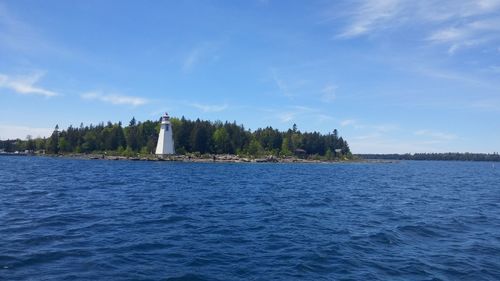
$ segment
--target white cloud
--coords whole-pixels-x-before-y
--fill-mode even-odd
[[[414,71],[422,75],[434,78],[441,79],[457,81],[457,82],[474,85],[480,86],[485,88],[496,89],[498,88],[489,82],[484,80],[480,80],[471,75],[467,75],[453,70],[449,70],[430,67],[422,66],[414,66],[413,72]]]
[[[219,105],[214,105],[195,103],[191,103],[190,105],[206,113],[214,112],[218,112],[226,110],[228,107],[228,105],[227,104]]]
[[[377,1],[362,1],[362,2],[351,16],[352,20],[348,27],[338,36],[342,38],[351,38],[366,34],[376,29],[384,28],[386,22],[398,14],[400,1],[396,0],[381,0]]]
[[[33,138],[40,137],[47,137],[51,135],[54,129],[52,128],[38,128],[34,127],[22,126],[4,125],[0,124],[0,140],[11,139],[25,139],[30,134]]]
[[[457,139],[457,136],[453,134],[450,133],[438,132],[430,130],[422,129],[424,130],[419,130],[414,132],[414,135],[426,137],[434,139],[436,141],[448,141]]]
[[[494,40],[500,40],[500,18],[499,14],[500,8],[500,0],[422,0],[418,1],[390,0],[373,1],[369,0],[352,1],[345,9],[354,11],[345,17],[347,23],[343,30],[339,32],[338,37],[347,39],[376,33],[383,30],[407,27],[411,28],[413,33],[432,43],[448,44],[448,54],[453,54],[459,49],[478,46]],[[421,28],[426,35],[419,35],[415,27]]]
[[[272,71],[272,76],[273,80],[280,91],[283,95],[287,97],[291,97],[292,96],[290,93],[289,88],[286,82],[278,77],[275,70]]]
[[[81,95],[81,98],[88,100],[95,100],[116,105],[125,105],[138,106],[143,105],[149,103],[149,100],[141,97],[125,96],[117,94],[105,94],[100,91],[94,91],[92,92],[88,92]]]
[[[279,73],[276,69],[272,68],[270,75],[269,80],[272,81],[282,95],[290,99],[292,99],[296,97],[305,95],[309,93],[311,80],[305,79],[301,77],[297,77],[296,75],[292,74],[285,74]]]
[[[296,116],[300,116],[303,119],[307,117],[311,117],[317,120],[321,121],[325,121],[331,117],[322,113],[320,110],[304,106],[287,106],[285,110],[274,114],[281,123],[286,123],[295,120]],[[272,110],[272,112],[276,112],[278,110]]]
[[[455,41],[461,39],[465,36],[465,30],[463,29],[459,29],[455,27],[450,27],[452,28],[448,28],[436,31],[427,38],[429,41],[440,42],[446,42]]]
[[[328,103],[333,102],[336,98],[336,94],[337,86],[330,84],[328,85],[326,85],[321,91],[322,95],[322,99],[323,101]]]
[[[326,114],[321,113],[316,115],[318,121],[321,122],[330,122],[335,120],[335,118],[333,116]]]
[[[440,146],[440,144],[426,142],[424,141],[420,142],[416,141],[408,140],[395,139],[385,136],[368,135],[361,139],[354,139],[348,142],[352,152],[356,154],[358,153],[362,154],[365,153],[369,154],[384,153],[401,153],[399,154],[408,153],[417,153],[440,152],[448,152],[450,149],[446,147]]]
[[[447,152],[457,150],[457,147],[451,148],[451,145],[456,145],[453,141],[458,138],[456,135],[442,132],[438,132],[431,130],[419,130],[414,132],[402,131],[395,135],[380,130],[377,131],[366,133],[362,135],[352,136],[348,138],[350,147],[353,153],[410,153],[433,152]],[[373,126],[373,128],[379,127],[381,126]]]
[[[183,63],[182,68],[184,72],[187,72],[191,70],[198,61],[199,59],[200,54],[200,50],[198,49],[193,49],[184,60]]]
[[[348,126],[352,126],[357,130],[362,130],[366,133],[367,132],[373,132],[373,133],[378,135],[382,133],[386,133],[390,132],[397,131],[401,128],[398,124],[383,123],[379,124],[367,124],[357,120],[351,119],[345,119],[347,120],[342,120],[340,123],[342,127]]]
[[[425,21],[436,22],[442,22],[479,16],[494,13],[500,6],[500,1],[496,0],[463,0],[459,1],[451,0],[420,0],[422,1],[407,2],[407,6],[415,5],[412,7],[417,17]],[[411,9],[406,11],[411,12]]]
[[[214,42],[205,42],[200,44],[196,47],[191,50],[182,61],[182,71],[186,73],[191,71],[198,65],[203,61],[215,61],[219,59],[219,55],[217,55],[217,51],[219,48],[219,44]]]
[[[452,27],[448,27],[434,31],[427,39],[430,42],[442,44],[449,44],[448,53],[452,55],[459,49],[480,45],[492,40],[499,39],[500,35],[496,34],[500,31],[500,19],[489,19],[485,20],[479,20],[458,24]]]
[[[370,127],[372,128],[378,132],[382,132],[385,133],[398,130],[399,128],[399,126],[394,124],[381,124],[377,125],[374,125]]]
[[[18,76],[14,77],[4,74],[0,74],[0,88],[5,88],[13,91],[19,94],[26,95],[39,95],[47,97],[51,97],[59,95],[56,92],[39,87],[35,85],[44,74],[38,73],[32,75],[26,76]]]
[[[297,113],[291,112],[285,112],[283,113],[278,114],[278,115],[279,120],[283,123],[286,123],[291,121],[295,118],[296,114]]]
[[[355,124],[356,122],[356,120],[350,119],[344,119],[346,120],[342,120],[340,123],[341,126],[344,127]]]

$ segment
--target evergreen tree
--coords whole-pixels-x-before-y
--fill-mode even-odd
[[[298,130],[296,125],[284,132],[268,127],[251,132],[235,122],[229,123],[203,121],[198,119],[194,121],[183,118],[171,118],[175,148],[177,153],[184,153],[189,152],[233,154],[248,153],[255,156],[266,154],[280,155],[284,156],[294,154],[298,148],[302,150],[298,152],[303,157],[315,155],[321,155],[327,158],[335,157],[335,150],[340,148],[342,156],[350,156],[350,150],[346,141],[341,136],[340,138],[336,129],[331,133],[323,135],[318,132],[303,133]],[[136,152],[147,153],[154,153],[160,127],[160,120],[154,121],[137,122],[133,117],[127,127],[123,128],[121,122],[114,124],[110,122],[86,126],[82,122],[78,128],[70,126],[65,130],[59,131],[58,125],[49,139],[38,138],[34,140],[28,137],[26,141],[18,140],[0,141],[0,147],[9,151],[15,149],[22,150],[26,149],[35,150],[46,149],[47,153],[72,152],[93,152],[112,151],[124,155],[133,156]],[[443,159],[449,159],[459,157],[470,159],[477,159],[470,155],[464,156],[451,154],[438,156],[422,155],[411,156],[416,159],[433,157]],[[488,158],[494,160],[499,155]]]
[[[223,127],[218,127],[220,128],[216,129],[213,135],[213,139],[216,153],[227,153],[229,150],[230,143],[228,134],[225,128]]]
[[[50,138],[46,148],[49,153],[57,154],[59,152],[58,148],[59,140],[59,127],[60,126],[56,125],[54,130]]]
[[[199,152],[203,154],[208,152],[209,148],[209,137],[210,135],[207,129],[201,122],[198,118],[195,124],[195,125],[191,134],[191,143],[192,151],[195,152]]]
[[[289,140],[288,138],[284,138],[282,143],[281,150],[281,155],[284,156],[288,156],[292,154],[290,150]]]
[[[131,120],[128,127],[125,130],[125,134],[127,146],[128,149],[129,147],[131,151],[138,151],[140,147],[139,133],[137,128],[136,123],[135,117],[131,119]]]
[[[263,150],[263,149],[260,143],[255,139],[255,138],[251,140],[248,149],[248,153],[253,156],[259,156],[262,154]]]

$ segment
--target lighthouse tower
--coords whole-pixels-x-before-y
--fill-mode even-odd
[[[161,126],[158,140],[156,150],[156,155],[162,155],[173,154],[175,153],[174,148],[173,136],[173,132],[168,113],[164,113],[166,114],[161,118]]]

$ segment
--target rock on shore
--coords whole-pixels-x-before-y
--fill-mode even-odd
[[[62,154],[58,155],[47,155],[45,156],[65,157],[81,159],[104,160],[118,160],[141,161],[167,161],[190,162],[208,163],[212,162],[231,163],[315,163],[338,162],[338,160],[334,161],[303,159],[289,156],[287,157],[278,157],[271,155],[264,157],[257,158],[243,157],[236,155],[228,154],[206,155],[197,156],[193,154],[187,155],[168,155],[164,156],[150,155],[139,155],[135,157],[118,156],[103,154]]]

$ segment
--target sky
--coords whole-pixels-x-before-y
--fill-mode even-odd
[[[299,130],[327,133],[336,129],[348,142],[353,153],[482,152],[500,152],[500,0],[359,0],[337,1],[311,0],[259,0],[113,1],[109,0],[55,1],[0,0],[0,139],[49,136],[56,124],[63,128],[107,121],[128,123],[133,116],[138,120],[157,120],[166,110],[171,116],[236,122],[250,129],[269,126],[285,130],[296,124]]]

